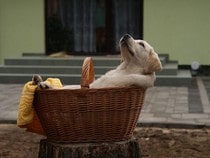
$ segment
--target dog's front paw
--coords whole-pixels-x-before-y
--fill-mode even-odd
[[[40,82],[38,85],[39,88],[43,89],[47,89],[52,88],[50,85],[45,82]]]
[[[42,77],[39,75],[35,75],[32,77],[32,81],[34,85],[37,85],[41,82],[43,82]]]
[[[39,75],[34,75],[32,79],[33,84],[38,86],[38,88],[42,89],[46,89],[53,88],[45,82],[43,80],[41,76]]]

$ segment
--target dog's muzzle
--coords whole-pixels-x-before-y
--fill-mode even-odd
[[[120,43],[121,47],[126,47],[129,53],[133,56],[134,56],[134,53],[130,50],[129,46],[130,47],[128,43],[128,41],[131,37],[132,38],[129,34],[126,34],[121,38]]]
[[[128,34],[126,34],[121,38],[120,42],[123,43],[125,42],[126,43],[129,38],[130,38],[132,37]]]

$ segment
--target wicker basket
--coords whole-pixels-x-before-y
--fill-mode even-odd
[[[83,64],[81,84],[81,89],[69,89],[51,90],[53,89],[45,90],[37,90],[35,94],[34,105],[43,127],[47,135],[47,139],[51,141],[68,142],[99,142],[122,141],[131,138],[139,116],[143,103],[146,89],[138,87],[114,88],[91,89],[87,88],[90,82],[94,80],[93,62],[91,58],[86,58]]]

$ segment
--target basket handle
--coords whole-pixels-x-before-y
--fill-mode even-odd
[[[94,68],[93,59],[90,57],[86,57],[83,62],[82,70],[81,83],[80,81],[81,88],[89,88],[89,84],[91,84],[95,79],[95,75]]]

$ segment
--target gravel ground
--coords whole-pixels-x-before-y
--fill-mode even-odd
[[[141,148],[141,152],[142,158],[209,158],[210,148],[210,129],[178,129],[156,128],[136,128],[134,134],[140,144]],[[40,139],[45,139],[42,136],[35,134],[27,132],[23,129],[18,128],[15,124],[0,124],[0,158],[38,158],[39,144]]]

